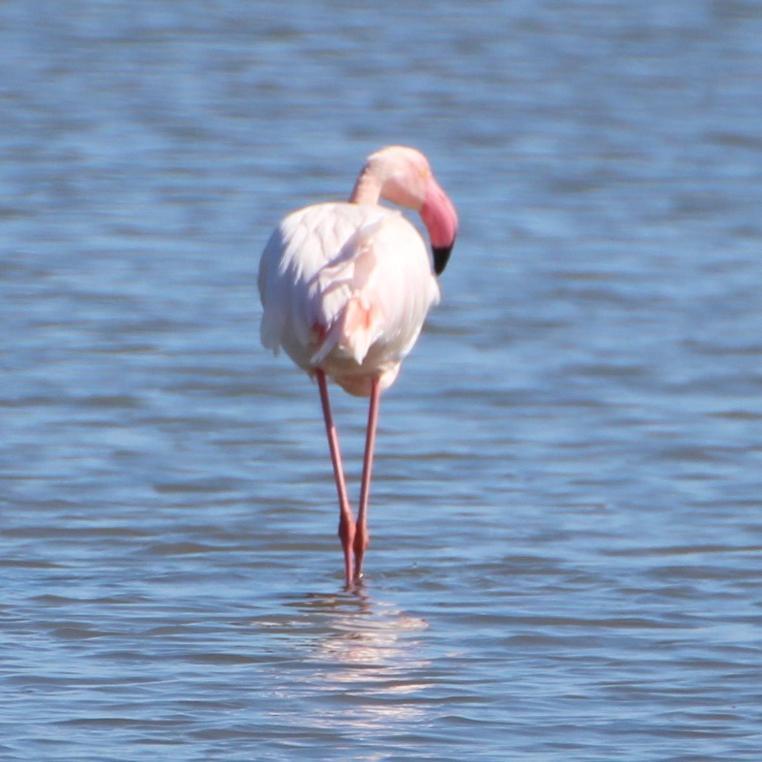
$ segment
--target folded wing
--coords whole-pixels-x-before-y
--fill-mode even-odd
[[[426,246],[415,228],[398,212],[382,207],[351,204],[321,204],[301,210],[287,217],[275,231],[263,255],[259,276],[260,291],[265,309],[262,324],[262,342],[274,351],[281,345],[305,371],[321,365],[330,373],[362,371],[372,372],[374,368],[399,363],[415,342],[429,307],[438,301],[439,292]]]

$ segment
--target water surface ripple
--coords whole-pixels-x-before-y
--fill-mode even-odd
[[[569,760],[762,760],[762,302],[762,137],[762,5],[757,2],[590,2],[439,3],[434,14],[405,4],[185,2],[72,1],[63,7],[12,0],[0,5],[0,99],[0,326],[0,506],[0,757],[5,760],[496,759]],[[258,255],[278,217],[298,204],[347,195],[363,155],[390,141],[422,147],[459,207],[462,225],[438,308],[394,388],[383,398],[365,586],[355,594],[342,591],[335,500],[317,395],[307,378],[258,347]],[[334,396],[353,491],[358,482],[365,411],[362,402]]]

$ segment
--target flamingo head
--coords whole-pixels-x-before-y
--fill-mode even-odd
[[[370,155],[353,193],[353,200],[362,201],[364,187],[375,187],[375,193],[393,203],[418,211],[428,231],[433,251],[435,273],[441,274],[447,263],[457,234],[458,218],[454,206],[445,192],[436,180],[426,157],[418,149],[402,146],[388,146]]]

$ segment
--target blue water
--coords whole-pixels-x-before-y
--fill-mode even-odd
[[[434,7],[334,2],[11,2],[0,5],[0,508],[0,757],[4,760],[281,760],[304,759],[758,760],[762,758],[762,216],[762,2],[742,1],[437,3]],[[316,390],[304,374],[259,347],[256,275],[259,253],[280,216],[299,205],[348,195],[365,154],[391,142],[422,148],[460,210],[460,236],[442,283],[445,297],[382,405],[365,583],[356,593],[344,592],[334,490]],[[333,396],[353,497],[359,479],[365,403],[335,391]]]

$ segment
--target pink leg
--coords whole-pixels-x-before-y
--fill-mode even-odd
[[[380,390],[379,379],[375,378],[372,382],[367,427],[359,509],[354,542],[355,564],[355,581],[362,577],[362,567],[364,555],[369,543],[369,535],[367,527],[367,511],[369,498],[371,477],[379,409]]]
[[[315,374],[319,388],[328,441],[339,501],[340,517],[338,534],[341,540],[345,564],[345,576],[346,584],[350,585],[353,579],[353,566],[352,549],[355,538],[355,525],[348,499],[342,464],[337,433],[332,417],[325,374],[322,370],[316,369]]]

